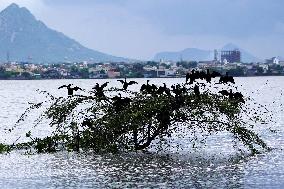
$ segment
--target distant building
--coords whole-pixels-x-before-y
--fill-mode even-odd
[[[165,72],[165,76],[170,77],[174,77],[176,75],[176,71],[172,69],[166,69]]]
[[[266,62],[266,63],[271,64],[275,64],[279,65],[280,61],[277,57],[272,57],[271,59],[267,59]]]
[[[166,73],[165,75],[165,70],[163,67],[162,69],[158,69],[156,70],[157,74],[157,77],[165,77]]]
[[[221,61],[224,62],[224,60],[225,60],[230,63],[241,62],[241,52],[238,50],[235,50],[231,51],[221,51]]]
[[[109,78],[116,78],[120,77],[120,72],[118,70],[112,69],[108,71],[107,74]]]
[[[218,50],[215,49],[214,52],[214,61],[217,62],[219,61],[219,54]]]
[[[263,73],[267,73],[267,72],[269,68],[270,67],[266,64],[259,64],[258,66],[262,68],[263,69]]]

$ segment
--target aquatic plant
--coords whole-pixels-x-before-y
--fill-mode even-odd
[[[22,143],[12,146],[15,148],[34,148],[38,153],[49,152],[53,152],[64,149],[77,151],[82,150],[90,150],[98,152],[137,151],[146,150],[154,146],[161,146],[168,143],[174,134],[181,132],[183,136],[190,136],[192,141],[197,140],[194,133],[199,132],[205,137],[214,133],[223,132],[229,132],[238,141],[245,145],[252,153],[256,153],[261,149],[269,149],[263,140],[254,132],[252,123],[260,121],[260,115],[256,114],[256,110],[249,108],[246,104],[249,99],[245,99],[241,93],[236,91],[233,85],[232,78],[226,79],[227,75],[222,77],[222,83],[218,83],[211,81],[211,77],[215,77],[219,74],[201,73],[193,73],[187,76],[187,82],[183,84],[177,84],[169,87],[165,84],[157,86],[148,82],[142,85],[140,91],[133,91],[128,89],[128,87],[116,88],[107,88],[108,82],[100,86],[98,83],[94,88],[83,95],[78,95],[70,94],[66,97],[56,97],[45,91],[43,92],[48,99],[44,102],[37,103],[31,105],[21,117],[18,123],[25,120],[31,111],[37,109],[44,108],[43,112],[36,124],[43,120],[50,119],[50,126],[54,130],[51,135],[44,138],[33,138],[31,132],[27,133],[26,137],[32,140],[27,143]],[[250,114],[249,119],[244,119],[244,115]],[[135,82],[128,82],[132,84],[138,84]],[[186,133],[182,133],[185,128]]]

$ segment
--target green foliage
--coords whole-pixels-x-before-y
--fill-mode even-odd
[[[166,68],[166,69],[170,69],[172,67],[170,65],[163,63],[161,63],[160,66],[162,66]]]
[[[100,74],[106,74],[105,70],[100,70]]]
[[[201,132],[205,136],[224,131],[231,133],[236,139],[244,144],[252,153],[256,153],[260,148],[269,149],[261,139],[252,129],[242,115],[250,112],[253,114],[252,110],[247,108],[242,100],[222,95],[219,91],[212,88],[214,84],[210,86],[206,84],[194,85],[199,86],[200,92],[198,93],[193,85],[187,84],[156,88],[152,85],[146,84],[147,87],[152,86],[151,90],[132,91],[115,88],[110,88],[102,92],[91,90],[85,95],[74,95],[66,97],[55,97],[45,92],[50,99],[48,102],[51,102],[40,118],[50,120],[50,125],[54,130],[53,134],[42,139],[32,139],[30,132],[25,135],[33,140],[27,145],[33,147],[38,153],[53,152],[63,148],[69,150],[79,151],[80,150],[91,150],[97,152],[104,152],[131,151],[146,150],[153,146],[170,141],[173,135],[184,129],[188,131],[185,135],[190,136],[195,141],[194,132]],[[44,103],[34,104],[31,109],[37,109],[44,106]],[[257,123],[256,116],[250,119]],[[23,121],[26,116],[21,116]]]
[[[244,68],[242,67],[238,67],[240,66],[236,67],[235,69],[230,69],[229,71],[230,75],[235,76],[243,76],[244,74]]]
[[[159,64],[159,62],[152,61],[148,61],[147,60],[146,65],[153,66],[158,66]]]
[[[5,153],[10,151],[10,147],[11,146],[7,145],[0,143],[0,154]]]
[[[28,72],[24,72],[20,75],[24,78],[27,79],[32,79],[32,75]]]

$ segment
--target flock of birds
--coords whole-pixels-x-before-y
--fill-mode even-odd
[[[224,84],[231,83],[235,84],[234,78],[233,77],[228,75],[228,73],[227,71],[225,76],[223,76],[219,73],[215,71],[214,70],[211,74],[208,68],[206,73],[203,71],[198,71],[192,70],[192,72],[186,74],[186,83],[193,84],[195,80],[199,79],[204,80],[205,80],[209,83],[211,82],[212,78],[219,77],[220,77],[219,82]]]
[[[187,89],[179,84],[170,86],[170,88],[166,86],[166,83],[163,83],[163,85],[158,87],[154,84],[149,84],[149,80],[147,80],[146,84],[143,84],[140,89],[141,94],[161,95],[164,94],[168,96],[172,96],[171,92],[173,92],[176,97],[180,96],[185,93]],[[207,72],[202,71],[198,71],[192,70],[192,72],[186,74],[186,84],[193,84],[197,79],[206,80],[209,84],[213,78],[220,77],[219,82],[221,84],[226,84],[231,83],[235,84],[234,78],[227,73],[224,76],[219,73],[214,71],[211,74],[208,68]],[[118,95],[112,98],[116,111],[119,111],[120,108],[127,105],[131,102],[131,99],[127,97],[122,97],[120,93]],[[232,100],[237,100],[244,103],[244,99],[243,95],[239,92],[232,92],[232,88],[231,90],[223,90],[218,92]],[[105,83],[101,85],[97,83],[92,89],[94,90],[94,93],[97,98],[106,100],[107,99],[104,92],[109,82],[105,82]],[[73,86],[70,84],[66,85],[61,85],[58,89],[66,88],[69,96],[73,96],[74,92],[79,90],[83,91],[84,90],[77,86]],[[122,88],[121,90],[125,91],[132,85],[139,84],[135,81],[129,81],[125,78],[124,80],[116,80],[122,84]],[[193,88],[194,94],[200,99],[200,92],[199,85],[195,84]]]

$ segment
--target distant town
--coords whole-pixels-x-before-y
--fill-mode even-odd
[[[133,63],[123,62],[102,62],[98,63],[85,61],[81,62],[64,62],[49,64],[38,64],[27,62],[17,62],[8,60],[0,64],[0,79],[7,80],[11,79],[15,80],[42,79],[93,79],[116,78],[120,78],[124,77],[133,78],[183,77],[189,72],[194,69],[197,70],[208,70],[206,69],[217,71],[223,74],[227,72],[233,76],[279,76],[284,75],[284,61],[280,61],[277,57],[273,57],[263,62],[242,63],[241,58],[241,53],[238,49],[230,51],[223,51],[219,52],[215,49],[214,54],[214,60],[208,61],[186,61],[181,59],[180,61],[168,61],[164,60],[156,61],[138,61]]]

